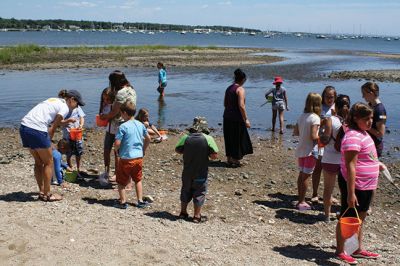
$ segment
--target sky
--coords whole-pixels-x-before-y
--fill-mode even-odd
[[[89,0],[82,1],[75,0],[0,0],[0,17],[5,18],[28,19],[63,19],[120,22],[142,22],[191,25],[213,25],[232,26],[265,30],[272,30],[298,32],[392,35],[400,36],[400,0],[291,0],[218,0],[214,1],[190,0]]]

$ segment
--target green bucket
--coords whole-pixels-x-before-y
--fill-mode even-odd
[[[65,174],[65,181],[72,183],[75,183],[77,179],[77,176],[78,172],[76,171],[66,171]]]

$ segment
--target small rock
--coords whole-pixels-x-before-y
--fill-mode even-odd
[[[235,190],[234,194],[237,196],[241,196],[243,194],[242,190],[238,189],[236,190]]]

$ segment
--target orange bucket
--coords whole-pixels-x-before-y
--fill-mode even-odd
[[[82,140],[83,130],[78,128],[71,128],[70,131],[70,139],[73,141],[78,141]]]
[[[167,135],[168,134],[168,130],[158,130],[161,135]]]
[[[341,236],[345,239],[349,238],[356,233],[358,233],[362,222],[358,215],[357,211],[354,207],[357,217],[343,217],[343,216],[349,209],[348,207],[347,209],[339,220]]]
[[[100,115],[96,115],[96,125],[99,127],[106,127],[108,123],[108,120],[102,119],[101,120]]]

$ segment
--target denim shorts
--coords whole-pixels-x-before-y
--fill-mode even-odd
[[[37,149],[45,149],[50,148],[51,144],[50,138],[48,132],[45,132],[37,130],[21,125],[20,130],[20,135],[22,142],[24,148]]]
[[[78,141],[75,141],[69,140],[69,144],[70,150],[71,151],[67,152],[67,157],[71,157],[73,155],[77,156],[81,156],[83,153],[83,142],[82,140]]]

